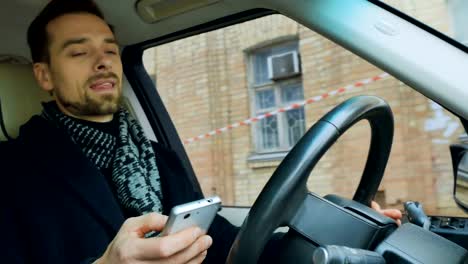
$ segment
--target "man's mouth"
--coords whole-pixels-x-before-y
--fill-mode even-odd
[[[116,80],[112,79],[101,79],[94,82],[90,85],[90,87],[93,91],[100,92],[104,92],[113,91],[116,84]]]

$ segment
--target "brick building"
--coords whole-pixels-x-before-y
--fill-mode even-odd
[[[161,95],[182,139],[187,139],[308,98],[313,97],[361,80],[381,74],[381,70],[316,33],[281,15],[273,15],[162,45],[147,51],[144,58],[149,73],[154,75],[158,90]],[[457,119],[437,105],[392,77],[384,79],[275,116],[263,119],[248,126],[240,126],[221,134],[186,144],[187,151],[205,194],[219,194],[226,205],[251,205],[281,160],[304,132],[333,107],[350,97],[361,94],[376,95],[386,100],[394,112],[395,126],[394,143],[388,166],[376,200],[384,205],[401,207],[402,202],[409,200],[421,201],[429,213],[459,213],[451,196],[453,180],[448,145],[458,140],[463,131]],[[334,193],[351,197],[363,170],[370,140],[370,130],[367,122],[360,122],[341,137],[314,169],[308,183],[309,189],[320,194]],[[395,0],[386,2],[446,33],[452,33],[447,2],[442,0],[420,1]],[[289,69],[285,73],[275,72],[275,61]]]

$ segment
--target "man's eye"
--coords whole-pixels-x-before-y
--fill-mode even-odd
[[[71,53],[72,58],[73,57],[77,57],[81,56],[86,55],[86,52],[73,52],[75,53]]]
[[[117,54],[117,52],[112,50],[109,50],[105,52],[108,54],[115,55]]]

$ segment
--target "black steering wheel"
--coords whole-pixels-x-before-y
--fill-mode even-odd
[[[371,129],[371,143],[365,168],[358,187],[354,195],[353,200],[369,206],[375,195],[384,173],[392,145],[394,124],[391,109],[385,101],[375,96],[357,96],[342,103],[327,114],[311,127],[284,159],[275,171],[255,202],[243,224],[230,251],[227,262],[237,264],[256,263],[270,237],[276,228],[283,226],[291,226],[300,209],[305,202],[308,194],[306,183],[311,171],[319,160],[344,132],[360,120],[365,119],[369,121]]]

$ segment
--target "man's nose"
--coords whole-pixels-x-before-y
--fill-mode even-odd
[[[112,68],[112,61],[106,53],[102,52],[98,54],[95,62],[94,69],[96,72],[107,71],[111,70]]]

